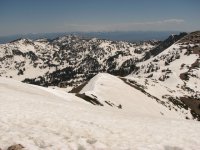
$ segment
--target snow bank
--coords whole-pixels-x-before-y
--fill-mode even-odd
[[[199,137],[200,139],[200,123],[193,121],[175,120],[150,116],[129,114],[115,109],[109,109],[105,107],[97,107],[80,101],[82,100],[71,94],[51,89],[47,89],[22,83],[9,79],[0,78],[0,147],[4,150],[9,146],[15,144],[22,144],[26,149],[33,150],[38,150],[49,149],[47,150],[85,149],[89,150],[98,149],[104,150],[111,149],[136,149],[140,150],[145,149],[163,150],[170,149],[182,149],[187,150],[200,148]],[[109,75],[101,74],[103,76],[109,80]],[[118,83],[118,81],[114,81],[111,83]],[[104,84],[109,86],[110,82]],[[116,87],[118,85],[112,85]]]

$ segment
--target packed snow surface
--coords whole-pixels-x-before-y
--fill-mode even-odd
[[[196,150],[200,149],[200,123],[195,121],[191,121],[160,116],[158,115],[150,115],[153,111],[146,114],[148,112],[141,113],[138,111],[128,113],[122,109],[114,109],[110,107],[102,107],[94,106],[72,94],[62,91],[35,86],[22,83],[10,79],[0,78],[0,147],[4,150],[9,146],[15,144],[21,144],[28,150],[40,150],[44,149],[53,150],[66,150],[70,149],[87,150],[99,149],[104,150],[124,149],[151,150]],[[128,97],[126,95],[124,103],[130,104]],[[143,107],[138,104],[144,104],[143,102],[145,97],[142,97],[142,103],[136,104],[137,107]],[[120,82],[121,87],[122,86],[127,90],[129,89]],[[109,82],[104,85],[109,89]],[[114,79],[109,76],[110,81]],[[112,82],[119,83],[116,80]],[[87,91],[92,89],[88,87]],[[152,107],[151,103],[149,101],[150,107]],[[107,79],[104,74],[102,76]],[[101,98],[105,98],[104,94]],[[155,103],[155,108],[158,108]]]

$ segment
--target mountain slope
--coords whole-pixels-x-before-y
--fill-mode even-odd
[[[180,110],[181,109],[189,110],[189,108],[192,109],[190,113],[192,114],[194,118],[200,119],[200,87],[200,67],[199,63],[200,57],[200,32],[194,32],[187,35],[156,56],[149,59],[143,62],[137,63],[138,70],[133,73],[126,78],[132,81],[144,86],[146,91],[150,93],[156,97],[168,103],[170,109]]]
[[[151,112],[147,115],[138,113],[139,114],[132,114],[124,112],[123,109],[113,109],[109,107],[97,107],[84,102],[80,98],[76,97],[72,94],[51,89],[21,83],[10,79],[0,78],[0,119],[0,133],[1,137],[0,144],[3,150],[7,149],[8,146],[15,144],[22,144],[27,149],[35,150],[50,149],[54,150],[59,149],[114,149],[153,149],[157,150],[176,149],[183,149],[187,150],[192,149],[199,149],[200,145],[198,141],[200,136],[200,125],[198,122],[165,118],[160,116],[151,116]]]
[[[173,44],[177,41],[181,39],[182,38],[188,34],[184,32],[182,33],[181,33],[178,35],[172,35],[170,36],[165,40],[159,44],[159,45],[147,52],[146,53],[144,57],[144,60],[146,60],[150,58],[150,57],[154,57],[162,52]]]
[[[181,114],[180,113],[180,117],[175,111],[170,111],[165,107],[161,104],[160,105],[157,101],[146,95],[140,91],[128,85],[122,80],[117,77],[104,73],[102,73],[97,75],[88,82],[82,89],[78,94],[82,94],[78,96],[85,95],[96,100],[104,106],[109,107],[117,108],[134,115],[135,114],[143,114],[147,115],[149,114],[152,116],[161,116],[163,115],[167,117],[177,118],[181,118]],[[184,118],[183,114],[182,118]]]

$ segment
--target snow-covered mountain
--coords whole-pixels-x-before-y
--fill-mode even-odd
[[[72,86],[76,86],[80,84],[84,81],[89,79],[95,75],[99,72],[108,72],[112,74],[119,75],[128,75],[134,69],[135,63],[143,57],[144,53],[148,51],[159,43],[159,41],[154,41],[144,42],[136,44],[136,43],[119,42],[96,39],[86,39],[76,36],[70,35],[68,36],[60,37],[54,40],[40,39],[34,41],[26,39],[21,39],[5,44],[0,44],[0,76],[4,77],[8,77],[34,84],[46,86],[58,86],[63,87]]]
[[[143,86],[142,90],[151,94],[160,100],[165,102],[165,103],[169,109],[173,109],[179,112],[182,112],[186,110],[193,115],[194,118],[200,119],[200,32],[194,32],[185,36],[176,42],[168,48],[157,55],[145,61],[137,63],[137,69],[130,75],[126,77],[127,82],[134,85],[139,85]]]
[[[95,105],[107,106],[119,108],[133,108],[132,104],[125,106],[123,102],[123,95],[127,95],[126,87],[123,86],[115,87],[115,82],[124,82],[134,90],[140,93],[138,97],[145,99],[150,99],[172,111],[177,111],[178,114],[188,119],[200,119],[200,91],[199,87],[200,83],[199,77],[200,77],[199,65],[200,53],[200,32],[197,31],[189,34],[183,33],[176,35],[172,35],[162,42],[158,41],[152,41],[137,43],[120,42],[97,39],[87,39],[72,35],[60,37],[53,40],[43,39],[39,39],[34,41],[26,39],[19,39],[6,44],[0,44],[0,76],[4,77],[13,78],[17,80],[33,84],[45,86],[54,86],[75,88],[71,92]],[[105,72],[122,77],[118,79],[113,77],[107,77],[114,81],[102,90],[99,95],[94,89],[87,89],[89,83],[94,87],[99,86],[92,82],[88,82],[92,77],[101,72]],[[100,80],[102,85],[106,84],[108,80],[103,77]],[[135,92],[128,98],[124,98],[127,100],[134,98]],[[106,91],[111,92],[114,97],[109,97]],[[100,74],[93,78],[99,78]],[[146,100],[143,105],[147,104]]]
[[[5,150],[12,145],[25,148],[18,150],[54,150],[61,149],[66,150],[70,149],[75,150],[91,150],[95,149],[99,150],[118,149],[136,149],[140,150],[145,149],[164,150],[185,149],[183,150],[200,149],[199,139],[200,135],[200,126],[199,122],[182,119],[175,111],[171,111],[144,95],[139,91],[128,85],[118,78],[114,76],[105,73],[95,76],[81,91],[81,93],[97,96],[99,101],[104,105],[103,100],[113,101],[114,105],[122,104],[122,109],[115,109],[115,107],[99,107],[92,105],[71,93],[67,93],[63,91],[38,86],[34,85],[30,85],[11,79],[0,78],[0,148]]]
[[[200,32],[194,32],[187,35],[183,34],[183,33],[178,36],[173,35],[159,45],[146,52],[141,60],[135,63],[134,71],[129,75],[125,77],[120,78],[123,82],[127,84],[140,93],[139,97],[135,92],[128,92],[124,86],[115,87],[115,80],[110,78],[110,80],[113,80],[113,83],[102,89],[102,85],[106,85],[109,81],[107,80],[100,79],[101,85],[100,85],[101,89],[100,93],[94,89],[87,89],[88,86],[95,87],[99,87],[99,82],[95,83],[91,82],[100,75],[97,76],[86,84],[86,83],[70,91],[76,93],[80,97],[96,105],[115,107],[119,108],[124,108],[123,102],[130,99],[146,97],[145,99],[150,99],[165,107],[169,110],[174,111],[178,114],[187,119],[193,119],[200,120],[200,62]],[[137,102],[133,102],[133,107],[130,103],[127,107],[126,105],[125,108],[130,106],[130,109],[132,109],[136,106]],[[148,60],[143,61],[147,53],[152,53]],[[167,49],[163,50],[163,45],[168,45]],[[109,97],[108,93],[112,93],[112,97]],[[147,104],[146,100],[143,108],[146,108],[145,104]],[[124,95],[128,95],[128,97],[124,97]],[[158,54],[158,49],[161,51]],[[139,109],[143,109],[140,106]],[[154,51],[157,53],[153,53]],[[163,114],[162,112],[159,113]]]

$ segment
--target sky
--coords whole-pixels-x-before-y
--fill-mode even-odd
[[[16,34],[41,33],[64,32],[74,32],[79,31],[83,32],[120,31],[186,31],[188,32],[196,30],[200,30],[200,0],[0,0],[0,36],[12,35]]]

